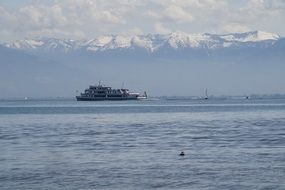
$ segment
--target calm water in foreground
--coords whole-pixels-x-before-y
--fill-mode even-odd
[[[40,101],[31,100],[27,101],[0,101],[0,190],[57,189],[63,190],[110,189],[279,189],[285,189],[285,100],[159,100],[112,102],[77,102],[73,100],[52,100]],[[182,149],[185,153],[184,158],[178,155]]]

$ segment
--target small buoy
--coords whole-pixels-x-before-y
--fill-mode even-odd
[[[185,155],[183,151],[178,155],[180,156],[184,156]]]

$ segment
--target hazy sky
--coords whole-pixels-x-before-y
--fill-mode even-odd
[[[175,31],[181,31],[189,33],[219,33],[242,32],[253,30],[261,30],[276,33],[285,37],[285,0],[230,0],[226,1],[218,0],[11,0],[0,0],[0,41],[9,41],[26,37],[37,37],[42,36],[72,38],[91,38],[106,34],[136,34],[159,33],[167,33]]]

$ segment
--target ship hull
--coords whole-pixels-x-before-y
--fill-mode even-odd
[[[120,100],[137,100],[140,98],[135,96],[125,97],[88,97],[76,96],[77,101],[97,101],[112,100],[116,101],[117,99],[117,101]]]

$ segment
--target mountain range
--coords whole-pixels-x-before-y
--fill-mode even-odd
[[[156,93],[161,92],[168,93],[168,84],[175,85],[182,80],[191,81],[199,79],[202,87],[195,90],[200,91],[206,86],[211,86],[207,80],[217,78],[221,81],[227,80],[229,73],[238,78],[243,74],[246,80],[254,76],[254,70],[259,68],[258,78],[265,76],[266,72],[274,74],[275,70],[283,69],[285,61],[285,39],[279,35],[261,31],[253,31],[249,32],[219,35],[206,33],[202,34],[189,34],[181,32],[166,34],[128,35],[107,35],[92,39],[82,40],[48,38],[46,37],[20,40],[9,43],[1,43],[0,48],[1,65],[0,90],[8,93],[3,96],[8,96],[18,90],[18,85],[27,97],[27,83],[20,84],[24,81],[41,89],[39,96],[47,95],[52,96],[56,95],[65,96],[73,90],[94,81],[104,80],[112,84],[118,85],[115,81],[133,81],[129,86],[141,89],[149,88],[145,81],[152,82],[159,78],[162,82],[156,82],[156,86],[166,87],[157,91],[155,86],[150,87]],[[192,88],[188,90],[182,90],[180,94],[185,95],[196,88]],[[52,94],[50,88],[58,90]],[[169,81],[169,75],[173,75],[173,79]],[[68,93],[61,88],[69,89]],[[46,89],[42,88],[42,84],[46,85]],[[252,88],[248,84],[247,89]],[[283,78],[279,76],[278,80]]]
[[[131,36],[117,35],[108,35],[93,39],[85,40],[77,40],[48,38],[26,39],[4,44],[8,48],[27,50],[32,52],[39,51],[51,52],[54,51],[59,51],[67,53],[82,50],[92,52],[99,52],[111,50],[120,50],[127,49],[132,50],[140,48],[152,53],[157,52],[165,48],[170,48],[174,50],[191,48],[192,49],[217,49],[242,46],[254,46],[260,42],[263,42],[265,47],[272,45],[281,38],[279,35],[260,31],[253,31],[253,32],[229,34],[223,35],[215,35],[206,33],[204,34],[188,34],[180,32],[163,35],[155,34]]]

